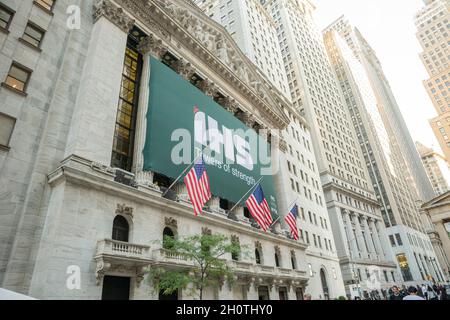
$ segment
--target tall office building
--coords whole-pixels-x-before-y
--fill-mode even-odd
[[[446,159],[442,155],[438,153],[434,150],[418,142],[416,142],[417,149],[421,157],[433,187],[435,191],[437,196],[438,196],[447,192],[450,191],[449,183],[450,181],[450,171],[448,163]]]
[[[352,42],[352,47],[347,45],[351,28],[347,28],[344,34],[347,38],[341,37],[344,18],[342,17],[324,31],[325,45],[333,67],[338,78],[345,100],[348,109],[362,149],[367,167],[381,207],[382,216],[388,231],[388,235],[404,280],[408,284],[417,284],[425,280],[431,274],[437,281],[443,281],[442,271],[437,263],[429,264],[429,260],[436,259],[430,240],[425,232],[416,204],[413,188],[408,183],[407,172],[405,171],[406,163],[400,144],[390,122],[383,106],[377,96],[376,90],[370,79],[369,73],[362,62],[365,58],[359,40]],[[412,239],[417,239],[419,245],[414,247]]]
[[[304,115],[311,129],[312,140],[332,227],[347,293],[349,297],[377,294],[370,284],[372,279],[377,273],[384,289],[401,279],[398,274],[377,201],[354,129],[351,124],[348,111],[344,106],[341,92],[327,57],[321,33],[315,25],[312,16],[314,5],[308,0],[297,1],[291,0],[274,1],[264,1],[265,8],[274,19],[291,92],[294,108]],[[379,295],[386,292],[379,289]]]
[[[416,200],[426,201],[434,197],[434,192],[413,141],[388,80],[385,75],[382,65],[375,52],[357,28],[353,28],[346,18],[342,16],[333,23],[333,29],[336,30],[352,51],[356,58],[364,67],[379,108],[382,108],[381,115],[385,123],[392,129],[390,134],[395,135],[396,144],[399,148],[403,155],[404,161],[404,174],[407,184],[413,187],[412,192]]]
[[[237,1],[213,0],[195,0],[198,6],[211,18],[224,26],[244,53],[258,68],[266,77],[286,98],[290,99],[290,92],[288,87],[286,75],[280,53],[280,48],[274,23],[258,0]]]
[[[281,180],[279,183],[283,188],[289,201],[280,205],[280,210],[287,211],[295,201],[299,206],[299,221],[301,239],[308,245],[306,261],[308,273],[310,280],[307,287],[306,292],[312,295],[312,299],[327,299],[345,295],[345,291],[330,220],[326,207],[326,200],[321,186],[319,170],[311,139],[311,129],[309,124],[301,114],[289,104],[284,110],[285,114],[290,120],[290,126],[280,134],[286,143],[286,149],[283,155],[280,171]],[[196,2],[207,15],[223,25],[227,29],[250,60],[263,71],[267,79],[275,84],[280,81],[287,90],[286,94],[291,100],[291,94],[288,84],[275,24],[272,18],[258,0],[243,1],[239,0],[212,0],[201,0]],[[274,73],[280,76],[273,77]]]
[[[444,154],[445,158],[450,159],[450,69],[449,44],[450,38],[448,25],[450,17],[449,12],[450,0],[423,0],[426,6],[419,12],[415,15],[415,22],[417,29],[417,37],[423,49],[420,57],[429,75],[429,79],[424,81],[424,85],[432,101],[438,116],[429,121]]]

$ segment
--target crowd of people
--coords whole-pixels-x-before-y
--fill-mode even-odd
[[[428,285],[424,284],[424,285],[416,287],[412,286],[408,288],[404,287],[401,289],[396,286],[392,287],[389,291],[389,300],[448,300],[447,291],[446,287],[439,285]]]

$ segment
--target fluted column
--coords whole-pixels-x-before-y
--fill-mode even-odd
[[[381,245],[383,249],[383,253],[387,260],[395,259],[392,255],[392,249],[390,244],[389,239],[385,231],[384,225],[382,223],[384,222],[376,221],[375,220],[374,224],[378,234]]]
[[[368,256],[368,254],[365,243],[364,242],[364,237],[362,231],[361,225],[358,218],[358,214],[353,215],[356,233],[356,238],[358,242],[360,250],[361,255],[362,253],[363,258],[367,258]]]
[[[354,238],[352,225],[351,222],[349,212],[346,210],[342,212],[343,218],[343,220],[346,226],[347,233],[346,235],[351,257],[352,259],[359,257],[359,253],[356,242],[356,239]]]
[[[371,235],[371,231],[368,224],[367,217],[365,216],[361,216],[361,219],[363,224],[363,228],[365,232],[366,241],[370,255],[372,258],[376,258],[377,257],[377,253],[375,249],[374,243],[373,243]]]
[[[164,50],[161,40],[156,39],[153,35],[149,35],[140,41],[138,48],[143,57],[143,62],[142,73],[140,83],[139,100],[136,120],[136,124],[134,146],[134,154],[133,171],[136,176],[136,180],[139,185],[154,186],[153,179],[153,173],[148,171],[144,171],[144,155],[143,153],[147,136],[147,117],[149,105],[151,72],[151,64],[150,62],[152,54],[159,58]]]
[[[385,260],[385,255],[380,240],[380,236],[376,227],[374,220],[371,219],[369,223],[372,231],[372,236],[376,246],[378,255],[380,259],[381,260]]]

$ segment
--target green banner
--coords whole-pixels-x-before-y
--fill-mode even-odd
[[[265,139],[249,128],[213,100],[161,62],[152,57],[151,62],[151,78],[150,85],[149,110],[147,116],[147,133],[144,151],[144,170],[151,171],[176,179],[195,158],[199,154],[200,150],[204,150],[206,167],[210,182],[212,194],[236,203],[262,178],[261,185],[275,220],[278,215],[278,209],[273,178],[267,171],[271,171],[270,146]],[[246,197],[240,205],[245,205]]]

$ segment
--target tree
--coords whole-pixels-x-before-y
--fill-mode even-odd
[[[182,289],[186,290],[189,284],[193,285],[193,291],[189,294],[194,295],[198,294],[199,299],[203,301],[203,293],[206,288],[217,288],[221,286],[225,280],[231,285],[234,283],[234,277],[231,269],[224,258],[225,254],[230,254],[235,257],[242,254],[242,249],[239,243],[234,242],[222,235],[196,235],[182,239],[168,236],[164,236],[163,247],[169,255],[177,256],[181,256],[187,261],[192,263],[192,267],[184,269],[158,268],[152,268],[149,273],[150,280],[153,284],[154,289],[166,295],[170,295]]]

